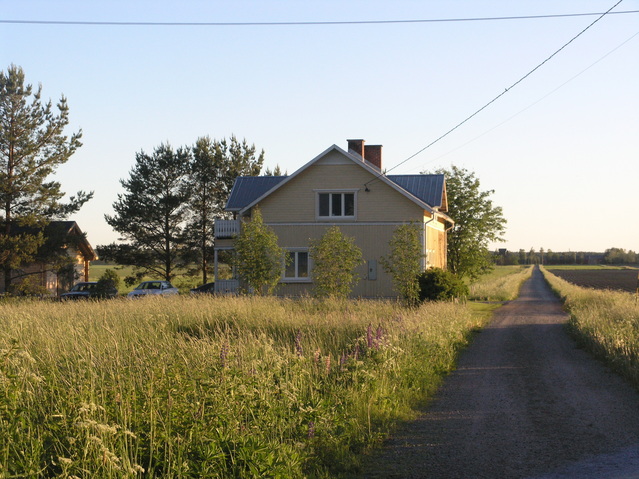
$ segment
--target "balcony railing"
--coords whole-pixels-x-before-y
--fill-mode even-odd
[[[214,224],[214,232],[215,238],[232,238],[239,235],[240,229],[240,220],[229,220],[217,219]]]

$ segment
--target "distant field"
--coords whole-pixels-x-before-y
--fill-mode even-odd
[[[555,275],[569,282],[579,286],[588,287],[599,289],[607,289],[620,290],[630,292],[635,292],[637,288],[639,269],[635,268],[605,268],[600,266],[576,268],[577,267],[565,267],[546,266],[546,269]]]

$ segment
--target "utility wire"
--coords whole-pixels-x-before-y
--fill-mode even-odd
[[[162,22],[124,21],[85,21],[63,20],[30,20],[0,19],[0,24],[6,24],[55,25],[104,26],[136,26],[171,27],[175,26],[182,27],[243,27],[266,26],[311,26],[334,25],[401,24],[463,22],[494,21],[501,21],[558,18],[589,16],[602,16],[608,14],[637,14],[639,10],[613,12],[608,11],[604,13],[598,12],[517,16],[489,17],[427,19],[381,20],[330,21],[253,22]]]
[[[421,149],[393,167],[380,174],[363,185],[365,186],[379,179],[380,177],[402,165],[443,139],[476,116],[530,76],[563,50],[593,26],[613,9],[620,4],[624,0],[620,0],[610,8],[558,49],[543,61],[502,92],[480,108],[443,134]]]
[[[461,149],[479,139],[503,125],[544,100],[589,70],[639,35],[638,31],[630,37],[582,70],[550,91],[540,98],[496,125],[461,145],[439,156],[428,161],[427,163],[431,163]],[[425,166],[425,164],[418,168],[421,169]]]

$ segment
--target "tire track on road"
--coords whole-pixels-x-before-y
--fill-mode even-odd
[[[538,268],[522,288],[520,297],[498,309],[489,325],[477,334],[471,345],[461,354],[456,371],[449,375],[434,399],[419,419],[401,428],[379,453],[365,459],[363,478],[470,478],[639,477],[639,394],[626,382],[579,348],[563,327],[568,319],[559,301],[552,293]]]

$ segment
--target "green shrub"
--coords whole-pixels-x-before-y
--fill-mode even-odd
[[[111,269],[106,269],[102,275],[99,279],[96,286],[96,292],[98,297],[108,297],[113,295],[113,291],[119,287],[120,282],[120,278],[118,274],[115,270]]]
[[[431,268],[422,273],[418,276],[420,291],[420,301],[444,301],[469,295],[468,286],[462,280],[452,273],[438,268]]]

